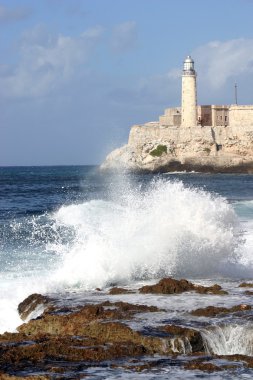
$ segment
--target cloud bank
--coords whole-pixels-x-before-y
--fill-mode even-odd
[[[21,97],[31,97],[44,96],[51,93],[73,78],[77,70],[80,71],[79,67],[85,64],[90,57],[101,36],[103,30],[100,26],[96,26],[85,31],[77,37],[72,37],[60,34],[57,36],[51,34],[42,26],[37,26],[32,30],[23,34],[19,45],[20,55],[20,60],[16,66],[6,65],[1,65],[0,70],[0,80],[1,96],[10,98]]]
[[[222,88],[229,80],[238,78],[245,74],[251,76],[253,69],[253,39],[245,39],[242,38],[225,41],[213,41],[199,47],[193,51],[193,55],[198,67],[198,72],[203,82],[209,87],[217,90]]]

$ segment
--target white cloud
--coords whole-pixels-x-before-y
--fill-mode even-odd
[[[136,22],[132,21],[129,21],[116,25],[114,29],[112,34],[111,45],[113,51],[117,53],[121,53],[130,50],[135,46],[137,39],[137,27]]]
[[[53,36],[48,33],[45,28],[39,26],[33,30],[24,34],[21,40],[20,47],[20,53],[21,57],[17,66],[12,70],[6,70],[6,66],[3,66],[5,70],[0,71],[0,88],[4,89],[3,95],[8,97],[39,96],[45,95],[73,78],[79,66],[85,64],[90,56],[93,48],[97,43],[102,32],[102,28],[98,26],[83,32],[79,37],[73,37],[61,35]]]
[[[222,88],[229,79],[234,81],[241,76],[245,74],[251,74],[253,71],[253,39],[245,39],[241,38],[239,39],[235,39],[222,42],[220,41],[213,41],[194,50],[192,54],[196,62],[198,74],[202,82],[206,83],[210,88],[217,89]]]
[[[30,15],[31,11],[27,8],[23,8],[19,7],[11,9],[12,8],[8,8],[3,5],[0,5],[0,23],[7,22],[12,22],[20,20],[25,18]]]

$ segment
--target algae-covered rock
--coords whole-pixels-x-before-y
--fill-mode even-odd
[[[194,352],[199,352],[204,351],[204,345],[201,333],[197,330],[191,328],[174,325],[168,325],[160,327],[160,330],[170,334],[168,335],[174,338],[179,338],[183,339],[188,340],[189,343],[191,347],[191,351]]]
[[[207,287],[200,285],[196,285],[192,283],[185,279],[178,280],[171,278],[162,278],[157,284],[151,285],[146,285],[139,289],[140,293],[145,293],[168,294],[172,294],[181,293],[189,291],[195,291],[200,294],[212,294],[221,295],[228,294],[226,291],[222,290],[221,286],[217,284]]]
[[[139,289],[140,293],[148,293],[167,294],[171,294],[180,293],[192,290],[194,289],[194,285],[190,282],[184,279],[178,280],[171,278],[162,278],[157,284],[153,285],[148,285],[144,286]]]
[[[240,304],[241,305],[237,305],[230,308],[222,307],[209,306],[205,308],[201,308],[191,311],[191,314],[195,316],[213,317],[219,315],[219,314],[230,313],[240,312],[252,310],[250,305]]]

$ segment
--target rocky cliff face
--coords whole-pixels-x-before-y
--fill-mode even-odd
[[[110,153],[103,164],[101,165],[101,169],[127,169],[137,171],[159,172],[180,171],[227,172],[244,172],[253,173],[253,126],[229,126],[205,127],[197,126],[185,128],[180,127],[163,126],[158,123],[148,123],[143,125],[136,125],[131,128],[128,144]]]

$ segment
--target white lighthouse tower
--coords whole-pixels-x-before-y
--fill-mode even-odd
[[[181,122],[181,126],[186,127],[191,127],[197,125],[197,101],[196,78],[196,73],[194,69],[194,62],[191,56],[187,56],[184,62],[182,77],[182,103],[181,116],[182,114]]]

